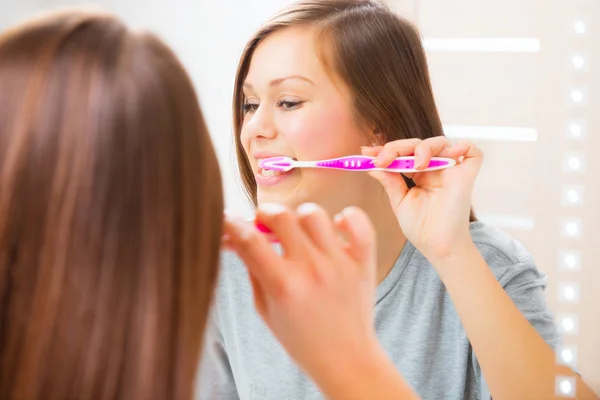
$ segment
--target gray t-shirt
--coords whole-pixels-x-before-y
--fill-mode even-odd
[[[375,325],[379,340],[403,376],[424,400],[452,399],[486,399],[490,397],[475,355],[448,293],[431,264],[411,243],[407,243],[389,274],[378,287],[375,311]],[[318,389],[293,362],[262,321],[254,309],[251,288],[245,267],[231,252],[222,255],[222,269],[198,380],[197,399],[204,400],[238,399],[245,400],[310,400],[323,398]],[[517,306],[546,342],[555,348],[559,339],[552,316],[547,308],[544,292],[548,280],[537,268],[530,254],[515,240],[501,231],[479,222],[470,224],[472,238],[499,282]]]

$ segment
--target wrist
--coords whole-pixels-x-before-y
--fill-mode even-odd
[[[452,271],[471,263],[471,261],[482,256],[474,242],[470,238],[456,242],[452,247],[447,249],[444,251],[432,252],[429,254],[425,254],[426,257],[440,275],[444,273],[448,270]]]
[[[469,235],[462,238],[456,238],[443,246],[438,246],[429,250],[423,254],[434,266],[438,265],[442,266],[456,261],[462,259],[467,255],[471,255],[478,251],[477,247]]]

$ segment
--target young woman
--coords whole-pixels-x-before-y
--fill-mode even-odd
[[[297,3],[275,16],[251,38],[242,54],[236,78],[233,109],[235,134],[241,176],[251,201],[268,209],[270,214],[293,222],[294,218],[271,202],[294,208],[306,202],[315,202],[332,215],[352,205],[364,209],[372,221],[377,239],[377,286],[373,325],[360,320],[374,330],[382,348],[410,385],[424,399],[483,399],[491,396],[495,399],[554,399],[557,375],[576,378],[578,396],[592,398],[593,394],[572,370],[555,364],[554,348],[559,340],[544,294],[546,279],[537,268],[530,254],[513,238],[476,220],[470,206],[473,185],[483,159],[479,150],[467,141],[453,146],[444,138],[430,83],[425,55],[417,29],[377,2],[358,0],[314,0]],[[373,379],[368,370],[356,370],[356,348],[374,349],[372,336],[345,312],[333,312],[328,297],[319,297],[318,286],[333,279],[321,268],[309,285],[295,275],[294,265],[320,265],[321,255],[308,262],[299,262],[306,240],[286,230],[282,258],[288,262],[288,269],[270,268],[266,259],[239,252],[251,274],[232,253],[225,253],[199,387],[201,399],[318,399],[323,395],[301,370],[312,363],[294,364],[275,338],[285,343],[292,330],[275,322],[295,302],[315,296],[323,300],[321,307],[294,308],[295,313],[305,312],[305,323],[324,324],[314,336],[322,353],[321,370],[345,378],[348,398],[381,398],[376,396],[350,397],[349,393]],[[259,167],[260,159],[282,155],[304,160],[324,159],[359,153],[378,157],[377,164],[385,167],[395,157],[414,153],[422,169],[432,156],[449,156],[463,161],[455,168],[434,172],[421,172],[405,178],[385,173],[364,174],[329,170],[295,169],[285,173],[266,172]],[[277,284],[266,285],[264,273],[275,275]],[[347,296],[349,311],[360,300]],[[246,248],[252,248],[253,236],[246,234]],[[288,353],[297,359],[302,347]],[[304,206],[300,214],[312,214]],[[322,239],[312,240],[318,249]],[[259,313],[253,308],[253,294]],[[314,236],[323,229],[313,229]]]

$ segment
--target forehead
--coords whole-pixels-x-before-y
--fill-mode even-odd
[[[262,40],[256,49],[252,57],[248,74],[245,81],[256,85],[262,85],[271,80],[293,75],[302,75],[319,84],[324,84],[331,81],[318,55],[318,50],[315,41],[314,31],[309,28],[299,27],[289,27],[272,33]]]

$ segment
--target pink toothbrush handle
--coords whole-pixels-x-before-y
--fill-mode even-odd
[[[366,171],[375,169],[373,161],[370,157],[360,156],[351,156],[315,163],[315,166],[347,170]],[[390,171],[397,171],[414,170],[414,157],[410,156],[411,157],[400,157],[396,159],[389,165],[383,169]],[[441,168],[453,165],[450,160],[440,159],[433,158],[429,164],[428,169],[435,168]]]
[[[279,242],[277,238],[275,238],[275,237],[270,229],[263,224],[257,221],[255,221],[255,226],[257,230],[266,235],[267,235],[268,239],[273,243],[277,243]]]

